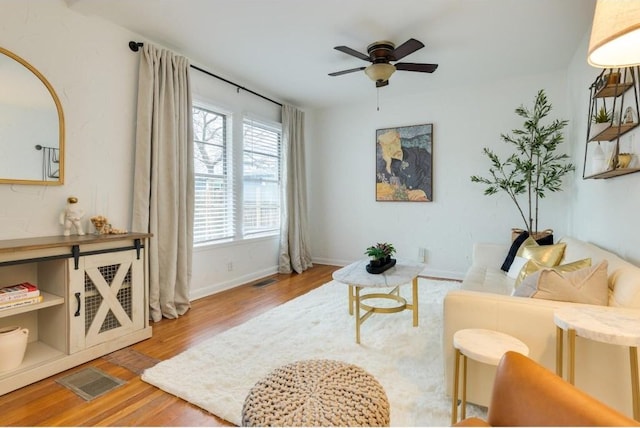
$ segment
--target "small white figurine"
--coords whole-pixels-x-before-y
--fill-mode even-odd
[[[69,236],[70,234],[72,225],[74,226],[78,235],[85,235],[82,225],[81,220],[84,215],[84,211],[77,205],[78,199],[75,197],[69,197],[67,200],[67,206],[65,210],[60,214],[60,224],[64,226],[64,231],[63,236]]]
[[[634,123],[634,112],[632,107],[630,106],[626,109],[624,117],[624,122],[625,124],[629,124]]]

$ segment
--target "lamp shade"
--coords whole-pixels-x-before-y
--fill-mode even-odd
[[[590,65],[603,68],[612,67],[622,67],[640,65],[640,0],[598,0],[595,8],[587,60]]]
[[[384,63],[375,63],[367,67],[364,71],[371,80],[378,82],[379,81],[387,81],[396,69],[392,64]]]

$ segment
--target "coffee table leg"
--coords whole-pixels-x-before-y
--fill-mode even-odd
[[[414,327],[418,326],[418,314],[419,316],[418,309],[418,279],[416,276],[412,281],[412,301],[413,321],[413,325]]]
[[[467,356],[462,353],[463,367],[463,383],[462,392],[461,409],[460,414],[461,412],[461,420],[464,420],[466,417],[466,407],[467,385]]]
[[[573,385],[575,385],[575,349],[576,329],[568,329],[567,333],[568,339],[568,382]]]
[[[360,326],[361,322],[360,313],[360,287],[356,286],[355,287],[355,313],[356,335],[356,343],[360,345]]]
[[[454,359],[454,381],[452,395],[451,423],[453,426],[457,421],[458,394],[459,382],[459,371],[460,359],[461,353],[456,347],[454,350],[455,354]]]
[[[348,288],[349,297],[348,295],[349,310],[349,314],[352,315],[353,315],[353,311],[354,297],[353,298],[354,289],[353,285],[349,285]]]
[[[629,347],[630,362],[631,372],[632,392],[633,408],[633,416],[635,420],[639,420],[640,416],[640,399],[639,395],[640,383],[638,371],[638,362],[637,347],[631,346],[633,347]]]
[[[561,327],[556,327],[556,373],[559,377],[563,377],[563,341],[564,331]]]

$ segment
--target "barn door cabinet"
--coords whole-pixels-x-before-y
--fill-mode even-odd
[[[0,310],[0,327],[15,325],[29,329],[27,350],[21,365],[14,369],[0,373],[0,394],[6,393],[148,338],[153,334],[148,321],[148,290],[145,251],[150,234],[130,233],[119,235],[54,236],[0,241],[0,287],[28,281],[39,287],[43,300],[39,303]]]
[[[635,128],[639,125],[638,115],[639,109],[638,87],[639,67],[635,67],[608,68],[602,70],[590,87],[590,99],[586,146],[583,173],[583,179],[605,179],[637,172],[640,168],[632,166],[638,164],[639,160],[635,159],[626,167],[618,166],[617,157],[623,151],[620,138]],[[600,123],[595,123],[594,118],[602,111],[608,112],[608,120]],[[632,157],[638,157],[637,153],[631,153]]]

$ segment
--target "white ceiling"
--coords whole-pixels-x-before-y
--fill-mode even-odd
[[[398,71],[391,77],[389,86],[380,89],[380,98],[402,96],[461,83],[473,84],[492,79],[499,79],[566,69],[581,40],[590,30],[595,0],[261,0],[66,0],[72,10],[89,15],[97,15],[125,27],[147,39],[189,57],[192,63],[272,98],[302,107],[318,107],[376,99],[376,87],[362,71],[332,78],[327,73],[363,66],[368,63],[335,50],[333,46],[344,45],[364,53],[368,44],[380,40],[389,40],[399,45],[413,36],[427,46],[402,59],[406,62],[439,63],[439,68],[432,74]]]

